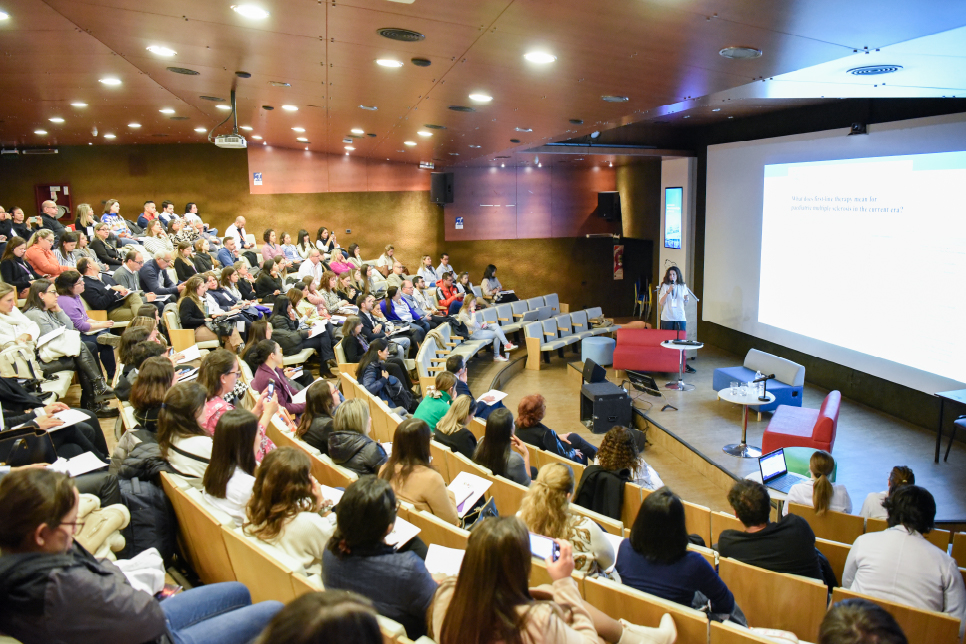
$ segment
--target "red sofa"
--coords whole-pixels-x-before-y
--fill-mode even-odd
[[[827,395],[819,410],[780,405],[775,411],[764,433],[762,441],[762,453],[768,453],[779,448],[792,447],[804,447],[831,452],[834,444],[841,401],[841,392],[834,390]]]
[[[663,341],[677,339],[679,331],[650,329],[622,329],[617,330],[616,346],[613,357],[613,368],[619,370],[628,370],[650,372],[677,373],[679,369],[679,362],[681,354],[678,350],[664,348],[659,345]]]

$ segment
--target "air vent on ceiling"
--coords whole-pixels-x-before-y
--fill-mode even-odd
[[[24,149],[22,152],[23,155],[48,155],[59,154],[59,150],[54,148],[40,148],[36,149]]]
[[[446,126],[435,124],[424,124],[424,127],[431,129],[443,130],[447,129]]]
[[[503,155],[501,156],[497,156],[494,158],[499,159],[506,159],[511,157],[508,155]]]
[[[519,143],[522,142],[518,139],[510,139],[510,142],[513,143]]]
[[[414,65],[422,67],[427,67],[432,64],[430,60],[423,58],[412,58],[411,61]]]
[[[741,60],[754,59],[762,56],[762,51],[756,48],[741,46],[735,46],[731,47],[726,47],[719,51],[719,55],[726,58],[736,60]]]
[[[600,97],[604,102],[615,103],[619,103],[626,102],[630,99],[625,96],[609,95],[605,95]]]
[[[165,133],[156,133],[151,135],[154,137],[168,137],[169,135]]]
[[[865,76],[880,75],[894,73],[904,68],[898,65],[872,65],[849,69],[847,73],[858,76]]]
[[[235,74],[237,77],[246,79],[251,78],[252,74],[248,72],[242,71],[236,71]]]
[[[200,72],[191,69],[179,67],[167,67],[166,69],[171,72],[179,74],[188,75],[200,75]]]
[[[449,105],[448,109],[459,112],[476,112],[475,108],[467,106],[455,105]]]
[[[171,119],[169,120],[182,121],[189,120],[190,117],[184,116],[174,116],[169,118]]]
[[[274,107],[270,105],[262,105],[262,108],[266,110],[274,110]]]
[[[272,86],[277,87],[291,87],[291,84],[286,82],[275,81],[271,81],[268,83]]]
[[[570,119],[569,122],[571,124],[577,125],[581,125],[585,122],[581,119]]]
[[[368,138],[369,137],[373,137],[373,138],[377,136],[375,133],[367,133]]]
[[[199,97],[203,100],[215,102],[225,102],[226,99],[218,97],[209,96],[205,96],[203,95]]]
[[[405,42],[416,42],[424,40],[425,36],[422,34],[408,29],[392,28],[382,28],[377,31],[378,34],[389,39]]]

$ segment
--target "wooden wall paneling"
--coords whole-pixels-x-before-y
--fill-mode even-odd
[[[357,192],[365,192],[368,188],[366,159],[362,157],[342,154],[344,155],[324,155],[327,157],[329,180],[329,191],[342,193]]]
[[[518,238],[547,238],[552,237],[552,173],[554,169],[549,164],[544,168],[536,168],[528,166],[515,168],[517,186],[516,199],[517,231]]]
[[[506,204],[515,204],[517,200],[516,173],[494,168],[457,168],[452,170],[454,175],[454,203],[446,205],[444,209],[445,241],[497,239],[514,239],[518,237],[516,228],[517,218],[516,208],[507,208]],[[457,217],[463,217],[463,230],[456,230],[455,224]]]
[[[431,185],[431,171],[419,169],[417,164],[404,164],[369,158],[366,165],[368,191],[424,191],[428,192]],[[430,200],[427,193],[425,199]]]
[[[552,237],[578,237],[594,233],[621,233],[620,223],[616,221],[608,222],[595,213],[597,206],[597,193],[601,191],[611,191],[616,189],[616,176],[613,168],[605,166],[594,166],[589,169],[570,168],[566,169],[555,167],[552,177]]]
[[[327,155],[298,150],[256,144],[249,147],[247,151],[248,163],[247,175],[251,194],[287,194],[329,192],[329,180]],[[263,184],[259,186],[254,184],[254,173],[261,173]]]

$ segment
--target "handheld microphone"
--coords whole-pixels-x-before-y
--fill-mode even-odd
[[[770,374],[772,375],[762,375],[761,377],[754,380],[751,382],[756,383],[763,382],[771,379],[775,379],[777,375],[773,374]]]

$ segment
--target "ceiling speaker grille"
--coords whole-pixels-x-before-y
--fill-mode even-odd
[[[203,100],[215,102],[225,102],[226,99],[218,97],[208,96],[201,95],[203,96],[198,97]]]
[[[424,124],[424,127],[431,129],[443,130],[447,129],[446,126],[435,124]]]
[[[186,75],[200,75],[200,72],[191,69],[178,67],[167,67],[166,69],[171,72]]]
[[[868,76],[888,74],[896,72],[902,69],[902,66],[896,65],[874,65],[868,66],[859,67],[848,70],[848,73],[857,76]]]
[[[477,110],[473,107],[458,105],[449,105],[448,109],[459,112],[474,112]]]
[[[424,40],[425,36],[422,34],[411,30],[396,28],[382,28],[377,31],[378,34],[382,36],[393,40],[405,42],[416,42]]]

